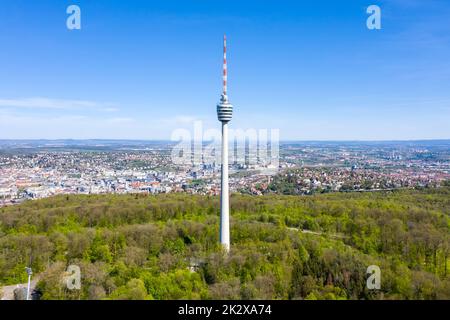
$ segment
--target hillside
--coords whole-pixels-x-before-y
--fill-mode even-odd
[[[234,194],[231,198],[231,224],[232,252],[226,257],[217,245],[219,221],[218,198],[177,194],[152,196],[144,195],[116,195],[62,196],[24,203],[18,206],[0,208],[0,287],[26,282],[25,266],[31,261],[33,269],[40,279],[37,287],[43,292],[43,299],[271,299],[450,299],[450,188],[372,193],[340,193],[309,196],[247,196]],[[81,267],[82,279],[82,290],[69,290],[60,282],[65,270],[70,263]],[[366,270],[369,265],[378,265],[381,269],[381,290],[367,290],[366,285]]]

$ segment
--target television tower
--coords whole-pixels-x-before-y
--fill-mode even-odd
[[[229,205],[229,195],[228,172],[228,123],[232,117],[233,106],[229,103],[227,95],[227,71],[226,48],[226,35],[224,35],[223,42],[223,91],[217,109],[218,120],[222,123],[222,153],[221,176],[220,217],[220,242],[227,253],[230,249],[230,228]]]

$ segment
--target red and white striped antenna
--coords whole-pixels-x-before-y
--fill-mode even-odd
[[[224,33],[223,42],[223,93],[226,97],[227,93],[227,69],[226,50],[226,36]]]

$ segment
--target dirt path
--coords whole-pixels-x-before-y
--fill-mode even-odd
[[[288,227],[289,230],[298,231],[302,233],[306,233],[310,234],[319,235],[329,236],[333,238],[345,238],[345,236],[341,234],[329,234],[321,232],[317,232],[309,230],[296,228],[292,227]]]

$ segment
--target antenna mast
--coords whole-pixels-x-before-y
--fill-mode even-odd
[[[226,49],[226,35],[224,35],[223,40],[223,95],[227,96],[227,68]]]

